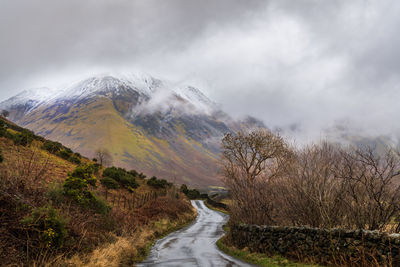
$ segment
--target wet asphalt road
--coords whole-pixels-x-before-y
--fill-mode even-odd
[[[156,242],[147,259],[136,266],[161,266],[165,267],[192,266],[201,267],[216,266],[220,267],[243,266],[253,266],[235,259],[219,251],[216,245],[216,241],[224,234],[222,227],[228,219],[227,215],[208,209],[202,201],[198,200],[193,200],[192,205],[197,209],[198,215],[196,221],[188,227],[175,232]]]

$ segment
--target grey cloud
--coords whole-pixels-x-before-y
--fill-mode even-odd
[[[165,78],[197,85],[232,114],[242,116],[248,114],[261,118],[272,128],[299,125],[306,135],[318,136],[324,128],[343,120],[350,120],[370,133],[400,131],[400,127],[392,124],[400,110],[396,102],[400,97],[399,82],[400,54],[397,50],[400,44],[400,37],[397,33],[400,22],[400,3],[393,0],[374,1],[370,0],[299,1],[281,0],[268,1],[256,0],[206,0],[201,1],[179,0],[109,0],[68,1],[34,0],[25,1],[3,0],[0,9],[0,99],[4,99],[25,88],[65,82],[84,74],[90,74],[100,71],[128,71],[137,69]]]

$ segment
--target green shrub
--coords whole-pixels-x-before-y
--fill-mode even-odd
[[[139,175],[139,174],[136,170],[132,170],[128,172],[130,174],[135,177],[138,177]]]
[[[88,188],[88,184],[86,180],[78,177],[69,176],[66,180],[63,186],[64,192],[65,195],[71,198],[75,201],[81,206],[85,208],[92,209],[94,212],[102,214],[107,214],[110,209],[108,205],[101,199],[91,192]]]
[[[130,187],[135,189],[139,187],[139,185],[136,181],[134,177],[131,175],[125,175],[120,179],[120,183],[122,186],[123,187],[128,189]]]
[[[88,184],[93,185],[91,186],[96,186],[97,180],[94,174],[96,171],[96,166],[93,164],[85,164],[79,166],[72,172],[70,176],[75,177],[77,177],[86,180]]]
[[[106,168],[103,172],[103,176],[105,177],[109,177],[114,179],[115,180],[119,182],[123,176],[125,176],[127,174],[126,170],[122,168],[118,168],[113,166],[113,167]]]
[[[199,191],[195,189],[188,190],[188,193],[186,194],[189,199],[196,199],[200,198],[201,195]]]
[[[119,187],[119,183],[112,178],[108,177],[103,177],[100,181],[102,185],[106,187],[108,189],[118,189]]]
[[[88,182],[84,179],[77,177],[72,176],[68,176],[68,177],[65,181],[63,186],[64,190],[64,193],[69,196],[71,196],[76,199],[79,200],[82,196],[81,197],[82,192],[88,189]]]
[[[57,142],[49,141],[51,140],[46,140],[42,148],[53,154],[55,154],[60,151],[63,147],[61,143]]]
[[[74,153],[71,149],[64,147],[61,143],[48,140],[46,140],[43,145],[42,148],[53,154],[57,155],[58,156],[75,164],[81,164],[81,160],[82,156],[78,153]]]
[[[55,209],[51,206],[46,206],[33,209],[30,216],[24,218],[21,223],[25,225],[30,233],[31,238],[36,236],[41,244],[47,248],[56,249],[62,247],[62,246],[67,235],[66,222],[64,218],[59,215]]]
[[[75,156],[71,156],[68,160],[69,161],[72,163],[80,165],[78,164],[81,164],[81,159]]]
[[[113,166],[113,167],[106,168],[103,172],[103,177],[108,177],[113,179],[121,185],[121,187],[128,189],[131,188],[135,189],[135,188],[139,187],[139,185],[136,181],[134,176],[131,172],[127,172],[126,170],[122,168],[118,168]]]
[[[158,178],[154,176],[147,181],[147,185],[151,186],[155,188],[167,188],[167,187],[172,185],[169,183],[164,179],[156,179]]]
[[[186,195],[187,195],[188,191],[189,191],[187,185],[186,184],[182,184],[180,188],[180,191]]]
[[[66,160],[67,160],[71,157],[72,153],[69,153],[67,150],[63,149],[59,151],[56,154],[57,156],[62,158]]]
[[[34,135],[33,132],[29,131],[30,130],[23,129],[21,132],[14,135],[12,137],[13,140],[15,145],[19,145],[26,146],[31,144],[34,139]]]
[[[67,178],[64,183],[63,187],[63,191],[64,195],[69,197],[79,204],[82,207],[91,209],[97,213],[105,214],[109,212],[110,208],[105,201],[96,196],[94,193],[89,190],[89,185],[96,186],[97,180],[94,175],[96,168],[93,164],[85,164],[77,167]]]

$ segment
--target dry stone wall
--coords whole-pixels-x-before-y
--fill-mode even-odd
[[[305,227],[288,227],[244,225],[231,226],[230,237],[232,244],[239,248],[243,248],[247,247],[250,251],[271,254],[279,254],[289,258],[293,258],[303,260],[310,260],[321,263],[331,265],[339,265],[345,263],[351,263],[351,266],[375,266],[377,262],[381,266],[400,266],[400,234],[389,234],[376,231],[370,231],[360,230],[354,231],[339,229],[334,229],[330,230]]]

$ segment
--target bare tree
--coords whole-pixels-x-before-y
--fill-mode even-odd
[[[390,149],[383,155],[378,154],[375,150],[370,147],[365,147],[342,152],[340,164],[336,168],[338,178],[342,179],[345,185],[346,195],[345,199],[347,218],[347,227],[352,228],[378,230],[388,230],[387,228],[392,221],[399,218],[400,214],[400,161],[398,153]]]
[[[361,148],[345,148],[325,142],[310,145],[295,151],[289,147],[281,137],[265,130],[257,130],[249,133],[241,132],[234,134],[227,134],[222,141],[222,167],[225,185],[229,190],[233,200],[230,207],[231,215],[231,222],[238,223],[292,225],[305,225],[324,228],[340,227],[350,229],[363,229],[400,232],[400,156],[398,152],[391,150],[379,153],[374,149],[369,147]]]
[[[111,154],[107,149],[103,148],[97,148],[95,152],[95,157],[100,165],[108,166],[112,164],[112,158]]]
[[[285,165],[291,157],[292,154],[288,146],[281,137],[266,130],[256,130],[248,133],[244,132],[239,132],[235,134],[228,134],[223,138],[222,143],[223,150],[222,157],[222,168],[225,179],[223,180],[230,191],[233,199],[232,209],[232,220],[249,223],[264,224],[273,222],[273,212],[275,208],[271,200],[270,187],[269,185],[273,179],[283,172]]]
[[[334,171],[335,164],[340,158],[339,148],[326,142],[324,142],[318,145],[314,144],[305,147],[296,153],[296,159],[287,175],[282,177],[279,182],[275,185],[276,191],[276,201],[281,200],[280,205],[281,209],[280,220],[283,224],[303,225],[332,228],[341,224],[343,215],[343,203],[344,193],[342,181],[335,178]]]

